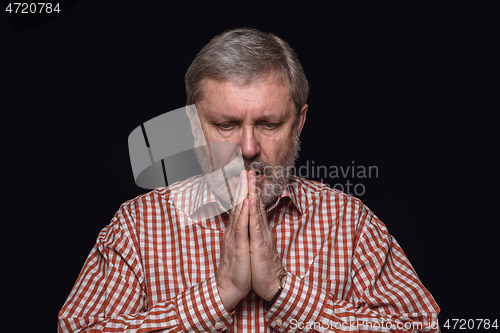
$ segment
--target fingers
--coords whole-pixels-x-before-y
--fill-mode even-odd
[[[250,199],[249,202],[249,227],[248,225],[250,236],[250,242],[261,246],[264,242],[264,236],[266,232],[265,227],[265,222],[260,213],[258,207],[257,199]]]
[[[249,221],[250,237],[255,239],[262,239],[266,235],[271,235],[272,233],[269,226],[267,219],[267,214],[265,208],[260,209],[259,204],[257,199],[249,200],[249,214],[250,216]]]
[[[245,199],[242,203],[242,207],[241,212],[237,219],[235,227],[235,238],[236,244],[242,244],[249,241],[248,222],[249,224],[249,200]]]
[[[237,241],[248,241],[250,233],[250,240],[260,243],[266,239],[273,236],[267,221],[267,213],[265,208],[262,204],[259,194],[259,188],[255,170],[245,171],[245,170],[240,173],[240,189],[238,195],[239,204],[231,211],[230,219],[231,228],[236,231]]]
[[[241,215],[241,211],[243,206],[243,202],[247,196],[248,192],[248,188],[247,171],[243,170],[240,174],[238,189],[237,191],[235,204],[234,208],[231,209],[229,213],[229,223],[231,226],[233,221],[237,221],[240,215]]]
[[[250,170],[249,172],[248,170],[248,197],[250,200],[254,199],[258,199],[258,193],[256,174],[254,170]]]
[[[235,233],[234,237],[235,237],[236,244],[243,244],[243,242],[248,242],[249,238],[248,231],[249,205],[248,199],[246,198],[248,193],[248,188],[247,171],[243,170],[240,174],[240,178],[239,181],[240,183],[237,200],[238,203],[235,208],[231,210],[229,220],[229,228],[233,229]]]
[[[248,193],[248,174],[246,170],[242,170],[240,173],[239,183],[238,190],[237,192],[235,205],[238,206],[247,197]]]
[[[251,170],[248,173],[248,197],[250,201],[249,211],[250,213],[250,218],[249,227],[251,231],[268,231],[267,212],[264,206],[260,197],[260,187],[259,187],[255,171]],[[260,232],[260,235],[254,235],[262,238],[262,233]],[[252,238],[252,232],[251,235]]]
[[[279,282],[276,278],[285,272],[276,247],[274,236],[268,223],[267,218],[267,214],[265,208],[261,210],[259,208],[260,200],[252,198],[249,202],[249,223],[251,258],[252,282],[252,288],[258,295],[267,301],[272,299],[278,289]]]
[[[249,226],[251,229],[251,236],[253,238],[252,231],[257,230],[261,230],[262,226],[261,224],[261,220],[259,212],[258,202],[260,201],[257,191],[257,182],[256,175],[255,171],[251,170],[248,173],[248,185],[249,191],[248,195],[249,201],[249,206],[250,219]],[[255,236],[262,237],[262,234]]]

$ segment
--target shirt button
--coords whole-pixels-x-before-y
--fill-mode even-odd
[[[289,328],[288,333],[294,333],[297,332],[293,329],[290,329]]]
[[[280,319],[276,319],[274,322],[274,323],[277,327],[281,327],[283,323]]]
[[[221,329],[223,327],[223,323],[221,322],[216,322],[214,326],[215,326],[216,329]]]

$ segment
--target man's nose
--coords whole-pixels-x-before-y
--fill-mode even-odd
[[[260,153],[260,146],[257,138],[255,134],[254,127],[253,126],[249,127],[244,127],[241,140],[240,145],[243,157],[250,159],[256,156]]]

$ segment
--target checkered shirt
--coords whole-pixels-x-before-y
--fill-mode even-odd
[[[158,188],[124,203],[107,226],[101,231],[72,290],[59,314],[59,332],[151,332],[283,332],[384,331],[395,330],[412,332],[410,327],[431,332],[440,331],[435,325],[439,309],[430,293],[425,289],[397,241],[389,234],[384,224],[358,199],[319,183],[294,176],[275,204],[268,209],[269,222],[275,237],[278,252],[287,273],[282,292],[269,310],[265,311],[264,300],[251,291],[230,314],[225,310],[218,293],[215,276],[220,256],[220,243],[229,217],[225,212],[197,222],[191,219],[201,206],[212,205],[218,210],[215,198],[207,189],[200,177],[194,177],[167,188]]]

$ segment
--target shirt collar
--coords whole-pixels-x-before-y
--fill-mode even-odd
[[[298,192],[300,192],[299,185],[295,176],[292,176],[287,187],[283,191],[274,204],[267,209],[268,214],[279,205],[283,203],[284,198],[289,198],[291,202],[298,212],[302,215],[305,210],[306,210]]]
[[[189,216],[199,215],[202,207],[212,206],[216,209],[220,209],[221,211],[225,211],[226,209],[219,200],[216,196],[211,190],[204,177],[198,175],[198,179],[196,191],[194,191],[189,209]]]

